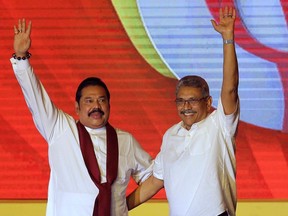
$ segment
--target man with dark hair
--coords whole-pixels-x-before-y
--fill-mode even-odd
[[[126,189],[131,177],[139,184],[148,178],[152,172],[152,161],[150,157],[141,147],[132,135],[119,129],[114,129],[108,122],[110,111],[110,93],[105,83],[98,78],[92,77],[85,79],[78,87],[75,98],[75,110],[79,117],[77,122],[69,115],[56,107],[50,99],[42,84],[34,73],[29,61],[30,55],[29,50],[31,43],[30,37],[32,25],[30,21],[26,29],[26,20],[18,20],[18,27],[14,26],[15,35],[14,40],[14,48],[15,52],[10,60],[16,77],[20,85],[27,104],[32,114],[33,119],[37,128],[48,144],[49,164],[51,169],[48,193],[47,216],[128,216],[126,201]]]
[[[217,110],[211,111],[212,99],[209,93],[209,89],[208,85],[204,79],[198,76],[186,76],[179,80],[176,89],[176,97],[175,101],[178,114],[182,121],[168,129],[164,135],[160,153],[156,157],[152,176],[127,197],[128,208],[131,209],[145,201],[154,195],[164,185],[169,205],[171,216],[235,216],[237,199],[236,196],[236,185],[235,180],[236,174],[235,145],[235,135],[239,119],[238,78],[239,80],[237,59],[235,50],[234,39],[234,24],[236,16],[235,9],[226,7],[219,10],[219,24],[212,20],[213,28],[222,35],[223,43],[224,60],[223,65],[223,79],[221,93],[218,103]]]

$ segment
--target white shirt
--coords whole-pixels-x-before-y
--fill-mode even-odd
[[[32,114],[35,125],[48,144],[49,163],[51,172],[50,175],[48,193],[47,216],[91,216],[93,211],[95,198],[97,197],[99,191],[91,179],[84,162],[79,143],[78,132],[75,120],[69,115],[58,109],[51,101],[47,93],[40,82],[35,75],[28,61],[20,61],[10,58],[17,79],[22,89],[27,104]],[[118,175],[112,187],[111,216],[123,216],[128,215],[126,203],[126,189],[131,177],[138,183],[147,179],[152,174],[152,162],[150,157],[141,147],[132,135],[119,129],[115,129],[118,137],[119,153]],[[91,136],[101,173],[101,181],[106,182],[106,129],[92,129],[86,128]]]
[[[182,127],[182,121],[168,129],[163,137],[163,141],[160,153],[156,156],[153,175],[159,179],[164,180],[164,184],[169,205],[171,216],[216,216],[227,210],[231,216],[235,216],[236,200],[236,192],[235,175],[236,169],[234,137],[238,122],[239,116],[239,110],[230,116],[225,116],[221,102],[219,99],[218,108],[205,119],[193,125],[189,131]]]

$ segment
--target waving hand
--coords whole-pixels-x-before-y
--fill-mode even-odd
[[[15,32],[14,41],[14,50],[17,57],[21,57],[26,56],[26,54],[28,51],[31,45],[31,37],[30,39],[32,24],[31,20],[30,23],[29,21],[27,28],[26,25],[26,20],[24,19],[20,19],[18,20],[18,24],[17,28],[14,24],[14,34]]]

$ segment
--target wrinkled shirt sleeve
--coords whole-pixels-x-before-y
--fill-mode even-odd
[[[33,120],[38,130],[47,142],[51,141],[53,133],[53,128],[57,120],[58,110],[50,99],[47,93],[42,84],[35,74],[33,73],[33,69],[30,64],[28,60],[22,60],[20,61],[13,58],[10,59],[16,77],[18,81],[24,96],[27,105],[32,115]]]

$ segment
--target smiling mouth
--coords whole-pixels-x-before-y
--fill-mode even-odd
[[[184,110],[179,113],[182,114],[186,116],[190,116],[196,114],[197,112],[193,110]]]

